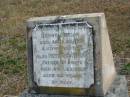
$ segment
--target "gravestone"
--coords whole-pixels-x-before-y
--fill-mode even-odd
[[[104,96],[108,92],[110,87],[111,87],[116,74],[114,66],[113,58],[107,28],[104,13],[94,13],[92,14],[78,14],[74,15],[56,16],[42,17],[38,17],[32,18],[27,21],[27,27],[28,33],[27,31],[28,51],[28,73],[29,83],[28,81],[29,86],[28,93],[34,94],[37,97],[36,94],[39,94],[45,96],[45,94],[53,95],[73,95],[77,96],[79,95],[88,97],[89,95],[98,96]],[[46,97],[50,97],[48,96],[46,95]]]
[[[77,88],[75,87],[84,88],[88,88],[93,84],[94,84],[94,70],[93,51],[93,45],[92,30],[90,25],[86,22],[67,22],[61,23],[57,22],[59,23],[49,24],[40,24],[35,27],[33,32],[32,33],[33,57],[34,75],[34,80],[38,86],[43,86],[62,87],[70,87]]]

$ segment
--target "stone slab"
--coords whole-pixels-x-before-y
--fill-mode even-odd
[[[63,93],[70,95],[72,94],[76,95],[90,95],[90,93],[93,94],[92,92],[95,92],[95,94],[101,96],[106,94],[112,83],[115,78],[116,73],[115,70],[112,53],[107,27],[104,13],[93,13],[89,14],[78,14],[72,15],[54,16],[40,17],[36,17],[32,18],[27,21],[27,36],[28,60],[28,86],[30,91],[34,91],[38,93],[45,93],[45,89],[46,90],[48,90],[46,93],[60,94],[65,94]],[[64,87],[56,87],[59,89],[55,89],[55,87],[51,87],[49,92],[47,87],[40,85],[40,86],[37,84],[38,80],[36,82],[35,78],[36,78],[34,70],[35,68],[34,64],[33,47],[33,43],[32,41],[34,37],[33,36],[33,32],[34,28],[37,28],[37,25],[46,25],[47,24],[52,25],[56,23],[65,23],[72,22],[87,22],[90,26],[91,24],[92,29],[94,49],[93,48],[94,64],[94,84],[92,84],[90,88],[86,88],[86,87],[81,90],[81,88],[79,91],[79,85],[73,85],[73,86],[78,88],[76,88],[76,92],[74,91],[69,92],[72,88],[72,84],[70,88],[66,88],[66,93],[65,92]],[[92,81],[87,84],[88,85],[90,85]],[[89,80],[93,80],[92,78],[90,79],[89,77]],[[64,86],[68,86],[66,85],[61,85]],[[38,68],[40,67],[38,66],[37,66]],[[61,27],[60,25],[59,28]],[[58,50],[61,51],[63,50]],[[82,82],[81,84],[83,85]],[[95,89],[94,91],[92,90]],[[38,26],[40,27],[42,26]],[[62,47],[61,45],[60,47]],[[78,49],[77,47],[76,49]],[[93,73],[92,71],[91,73]],[[80,80],[79,82],[81,82]],[[39,81],[40,83],[40,80]],[[89,90],[86,90],[87,89]],[[55,91],[52,91],[53,90]]]
[[[129,97],[128,92],[127,81],[125,77],[126,76],[118,75],[115,80],[112,86],[107,93],[106,96],[103,97]],[[26,90],[18,97],[91,97],[89,96],[75,96],[61,95],[54,95],[40,94],[31,94],[26,91],[28,90]],[[95,97],[97,97],[96,95]]]
[[[4,96],[2,97],[18,97],[18,96],[6,95]]]
[[[93,45],[93,36],[92,27],[86,22],[66,22],[62,23],[57,23],[47,24],[41,23],[43,24],[37,24],[35,28],[34,28],[32,32],[33,54],[33,60],[34,70],[33,68],[34,76],[34,80],[38,86],[56,87],[79,88],[88,88],[92,85],[94,84],[94,70]]]

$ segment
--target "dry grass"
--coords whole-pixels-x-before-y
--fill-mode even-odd
[[[100,12],[104,12],[106,15],[107,22],[112,45],[113,53],[117,54],[123,51],[129,51],[130,49],[130,0],[0,0],[0,95],[1,97],[6,94],[18,94],[25,88],[26,64],[26,46],[25,39],[26,27],[25,22],[28,18],[32,17],[41,16],[53,15],[74,14],[83,13]]]

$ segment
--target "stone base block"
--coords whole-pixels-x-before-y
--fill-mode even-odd
[[[115,80],[112,86],[109,90],[105,97],[129,97],[128,92],[127,82],[125,76],[119,75],[118,75]],[[29,91],[25,90],[19,97],[91,97],[89,96],[76,96],[62,95],[54,95],[40,94],[31,94],[27,92]],[[95,97],[97,97],[96,95]]]

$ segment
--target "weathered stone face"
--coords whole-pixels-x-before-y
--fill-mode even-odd
[[[125,77],[126,76],[119,76],[119,74],[116,78],[116,80],[115,80],[107,94],[107,95],[101,97],[129,97],[128,92],[127,81]],[[19,97],[92,97],[92,96],[86,96],[88,95],[84,96],[75,96],[61,95],[53,95],[39,94],[32,94],[27,92],[29,91],[25,90]],[[93,97],[97,97],[98,96],[94,96]]]
[[[39,93],[59,94],[86,95],[91,95],[102,96],[106,94],[110,87],[115,77],[116,72],[115,71],[112,53],[109,37],[105,20],[105,17],[103,13],[95,13],[93,14],[79,14],[75,15],[57,16],[44,17],[32,18],[28,20],[28,28],[27,26],[28,31],[27,35],[28,45],[28,60],[29,58],[28,72],[29,84],[30,90],[34,90]]]
[[[61,87],[69,87],[84,88],[88,88],[92,85],[94,84],[94,72],[93,47],[93,42],[92,27],[86,22],[68,22],[64,23],[46,24],[40,24],[35,27],[32,32],[33,49],[33,53],[34,73],[34,79],[38,86],[42,86]]]

